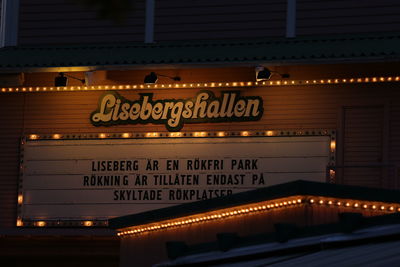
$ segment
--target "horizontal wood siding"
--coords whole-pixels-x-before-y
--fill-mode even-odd
[[[19,45],[42,44],[61,44],[84,43],[109,43],[117,41],[122,42],[143,42],[144,38],[144,0],[135,1],[133,9],[129,14],[128,18],[120,23],[105,19],[98,19],[95,9],[86,7],[67,0],[20,0],[19,40]]]
[[[178,0],[171,0],[167,1],[156,1],[155,10],[155,32],[154,37],[156,41],[210,39],[245,38],[276,36],[285,36],[286,18],[286,0],[274,0],[270,1],[254,0],[239,0],[235,1],[221,0],[196,0],[192,1]]]
[[[297,12],[296,31],[297,35],[332,34],[366,32],[375,32],[400,31],[400,2],[397,0],[362,1],[356,0],[297,0]]]
[[[287,0],[273,0],[269,1],[255,0],[238,0],[234,1],[222,0],[195,0],[191,1],[177,0],[155,1],[154,40],[157,42],[179,40],[197,40],[275,37],[284,37],[286,33],[286,22]],[[144,42],[145,14],[145,0],[134,1],[134,7],[127,19],[120,24],[104,19],[98,19],[94,8],[88,8],[67,0],[21,0],[19,28],[19,45],[40,44],[103,43],[117,42]],[[347,0],[298,0],[296,12],[296,35],[331,34],[369,32],[400,31],[400,2],[396,0],[367,1]]]
[[[14,226],[16,222],[17,194],[18,183],[19,177],[20,141],[23,125],[24,101],[24,97],[22,94],[18,95],[11,95],[2,95],[0,98],[1,102],[0,109],[0,162],[0,211],[0,227],[10,227]]]
[[[344,184],[369,186],[374,187],[381,187],[383,183],[383,140],[384,118],[384,110],[383,106],[356,106],[352,107],[345,107],[344,112],[344,161]]]
[[[337,127],[337,111],[345,103],[370,101],[378,103],[390,99],[390,95],[396,96],[397,94],[390,84],[381,84],[382,87],[378,93],[374,84],[362,84],[357,86],[333,85],[323,87],[319,86],[298,86],[258,88],[250,88],[241,90],[243,95],[261,95],[264,100],[264,115],[261,121],[255,122],[234,123],[186,124],[182,131],[186,131],[202,129],[217,130],[241,130],[306,128],[329,128],[333,129]],[[93,127],[89,121],[89,115],[97,106],[99,97],[104,93],[100,91],[74,92],[32,93],[26,95],[25,133],[62,133],[85,132],[111,132],[136,131],[140,132],[157,131],[167,131],[163,125],[124,125],[112,127]],[[199,89],[166,89],[164,90],[143,90],[139,92],[154,92],[154,99],[174,98],[189,98],[194,96]],[[137,99],[139,91],[120,91],[121,95],[129,99]],[[215,94],[219,95],[224,89],[214,89]],[[386,97],[381,91],[387,92]]]

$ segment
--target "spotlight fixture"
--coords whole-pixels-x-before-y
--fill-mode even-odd
[[[67,82],[68,78],[64,76],[64,73],[59,73],[59,76],[55,77],[55,86],[58,87],[63,87],[67,85]]]
[[[288,74],[282,74],[278,72],[269,70],[268,68],[262,66],[258,66],[255,68],[256,76],[256,81],[263,81],[268,80],[273,76],[271,75],[277,74],[281,76],[281,78],[288,78],[291,76]]]
[[[157,82],[158,78],[158,76],[170,78],[169,79],[176,81],[180,81],[182,79],[178,76],[173,77],[156,73],[155,72],[151,72],[150,74],[145,76],[144,81],[145,84],[155,84]]]
[[[74,77],[70,75],[68,75],[60,71],[59,76],[55,77],[55,86],[58,87],[63,87],[67,86],[68,78],[70,78],[81,81],[83,85],[84,83],[85,85],[85,79],[81,79]]]
[[[261,67],[256,67],[255,72],[256,70],[256,81],[268,80],[270,79],[272,75],[271,71],[267,68]]]
[[[145,76],[144,81],[145,84],[155,84],[157,82],[158,78],[155,72],[151,72],[150,74]]]

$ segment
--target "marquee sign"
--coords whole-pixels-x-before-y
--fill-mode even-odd
[[[109,91],[100,98],[97,110],[92,113],[90,119],[92,124],[96,126],[109,126],[119,124],[145,124],[149,123],[160,124],[164,124],[169,131],[179,131],[185,123],[190,123],[246,121],[256,121],[260,119],[263,113],[263,102],[261,97],[257,96],[241,96],[239,91],[222,92],[221,97],[216,97],[212,91],[202,90],[194,98],[188,99],[175,99],[153,100],[153,93],[141,93],[139,100],[128,100],[123,97],[114,91]]]
[[[26,225],[39,220],[58,222],[66,221],[105,220],[112,217],[136,213],[178,204],[223,196],[239,192],[300,179],[324,182],[326,178],[326,167],[331,164],[332,156],[330,146],[331,138],[329,134],[302,136],[211,137],[153,138],[69,139],[27,139],[24,145],[21,171],[19,219]]]

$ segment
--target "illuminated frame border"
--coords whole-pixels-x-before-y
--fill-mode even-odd
[[[149,132],[143,133],[139,132],[109,133],[91,133],[39,134],[28,134],[21,139],[20,169],[19,186],[19,190],[17,200],[18,205],[16,226],[19,227],[108,227],[108,220],[28,220],[22,220],[23,193],[24,145],[28,142],[44,140],[88,140],[111,139],[137,139],[160,138],[212,138],[259,137],[282,137],[305,136],[326,136],[330,137],[330,149],[329,162],[327,168],[327,173],[326,182],[335,183],[335,170],[334,170],[336,158],[336,131],[326,129],[286,130],[274,130],[257,131],[212,131],[190,132]]]
[[[256,82],[252,81],[224,82],[191,83],[159,84],[145,84],[107,85],[85,86],[69,86],[65,87],[43,86],[6,87],[0,88],[0,93],[14,93],[37,92],[51,92],[64,91],[62,92],[81,91],[108,90],[121,90],[144,89],[159,89],[182,88],[227,88],[225,87],[234,88],[241,88],[257,86],[300,86],[324,85],[347,84],[381,83],[392,82],[400,82],[400,76],[387,76],[385,77],[363,77],[341,78],[316,79],[298,80],[284,79],[286,80],[276,80]]]

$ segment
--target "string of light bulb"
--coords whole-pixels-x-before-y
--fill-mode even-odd
[[[189,88],[217,88],[236,87],[240,88],[262,86],[290,86],[332,84],[330,85],[339,84],[381,83],[386,82],[400,82],[400,76],[387,76],[385,77],[364,77],[342,78],[315,79],[297,80],[276,80],[255,82],[253,81],[225,82],[190,83],[159,84],[143,84],[121,85],[106,85],[84,86],[68,86],[64,87],[44,86],[11,87],[2,87],[0,90],[1,93],[48,92],[67,91],[86,91],[109,90],[128,90],[151,89]]]

